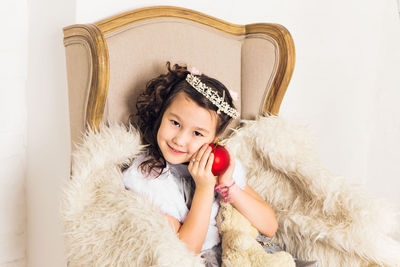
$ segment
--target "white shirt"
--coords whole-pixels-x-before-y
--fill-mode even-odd
[[[152,202],[159,207],[162,212],[176,218],[180,223],[184,222],[189,211],[191,201],[190,196],[191,189],[189,179],[192,179],[186,164],[171,164],[167,162],[167,166],[158,178],[147,177],[137,168],[146,158],[145,154],[142,154],[135,159],[130,167],[123,172],[123,180],[125,185],[128,189],[146,196]],[[216,218],[219,207],[219,201],[216,200],[217,192],[212,205],[210,222],[205,240],[201,250],[209,249],[217,245],[220,241],[218,230],[216,223]],[[246,182],[245,172],[241,162],[235,159],[235,169],[233,174],[233,178],[236,184],[242,189],[244,189]]]

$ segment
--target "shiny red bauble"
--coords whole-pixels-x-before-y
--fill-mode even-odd
[[[214,161],[212,167],[212,173],[216,176],[218,176],[224,173],[224,172],[228,167],[230,162],[230,158],[229,153],[224,147],[216,144],[209,144],[212,148],[212,152],[214,155]]]

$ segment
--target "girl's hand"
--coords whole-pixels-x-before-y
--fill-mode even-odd
[[[192,157],[188,166],[188,169],[194,180],[196,185],[196,189],[213,189],[216,184],[216,177],[212,174],[211,170],[214,159],[214,155],[215,154],[211,153],[212,149],[208,144],[204,144]]]
[[[219,175],[218,178],[218,185],[219,185],[223,184],[228,185],[232,184],[233,176],[233,172],[235,167],[235,163],[234,156],[231,150],[226,146],[223,147],[228,151],[230,158],[230,162],[228,167],[223,174]]]

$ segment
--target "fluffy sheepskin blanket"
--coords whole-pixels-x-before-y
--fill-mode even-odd
[[[247,171],[248,182],[275,210],[279,224],[279,229],[273,241],[279,244],[294,256],[303,260],[319,260],[323,266],[400,266],[400,245],[389,236],[396,228],[396,212],[388,204],[371,197],[361,187],[349,184],[346,180],[331,173],[322,167],[313,150],[309,135],[304,127],[297,126],[278,117],[260,117],[257,121],[248,121],[227,140],[228,145],[242,162]],[[100,132],[88,131],[73,155],[71,179],[66,182],[61,205],[62,216],[64,221],[65,237],[69,266],[203,266],[201,258],[187,250],[184,244],[180,241],[154,205],[139,195],[125,189],[121,177],[121,166],[130,164],[131,160],[143,150],[139,136],[135,129],[113,124],[109,126],[102,126]],[[221,208],[219,219],[228,210],[230,205]],[[221,232],[223,223],[218,219]]]

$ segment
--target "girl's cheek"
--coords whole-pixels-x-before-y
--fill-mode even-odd
[[[199,143],[198,142],[196,151],[198,151],[205,145],[209,143]]]
[[[189,153],[190,157],[196,153],[199,149],[200,147],[196,145],[193,145],[191,146],[189,151],[191,151]]]

